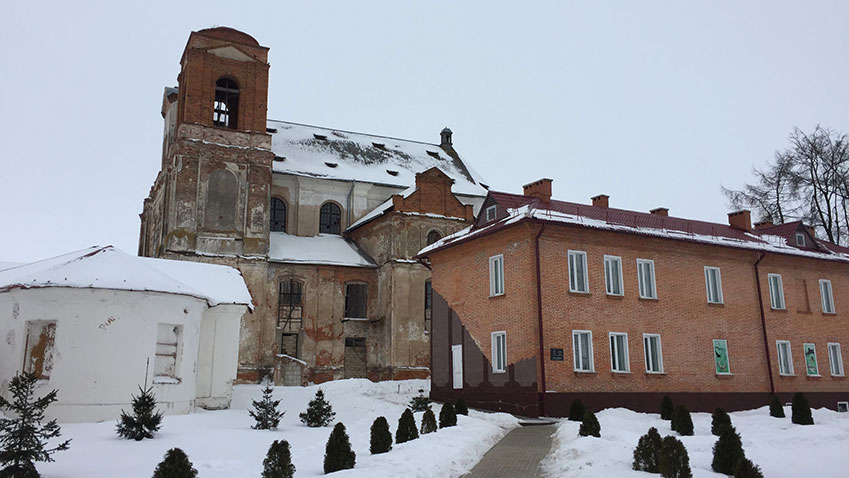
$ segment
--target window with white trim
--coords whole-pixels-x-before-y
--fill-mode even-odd
[[[499,254],[500,255],[493,256],[489,258],[490,291],[490,296],[499,296],[504,294],[504,262],[503,255]]]
[[[801,247],[805,247],[805,235],[802,233],[798,233],[798,231],[795,235],[796,243],[796,245]]]
[[[643,334],[644,344],[644,349],[646,368],[646,373],[663,373],[662,351],[661,346],[661,339],[659,334]]]
[[[818,366],[817,356],[816,355],[815,344],[811,343],[803,343],[803,355],[805,360],[806,372],[807,376],[820,376]]]
[[[584,293],[588,292],[587,263],[586,253],[582,251],[570,251],[568,253],[569,277],[569,288],[570,292],[579,292]]]
[[[656,299],[657,298],[655,277],[654,260],[637,259],[637,265],[639,289],[640,298]]]
[[[794,371],[793,367],[790,342],[788,341],[776,340],[779,368],[779,375],[794,375]]]
[[[781,275],[775,274],[768,274],[768,281],[770,293],[771,309],[784,310],[785,308],[785,304],[782,279]]]
[[[501,331],[491,333],[492,369],[493,373],[501,373],[506,372],[506,332]]]
[[[495,220],[497,215],[497,210],[495,205],[491,205],[485,209],[485,221],[488,222]]]
[[[591,331],[573,330],[574,370],[582,372],[594,372],[592,344],[592,335]]]
[[[713,344],[716,374],[731,374],[728,353],[727,341],[724,339],[714,339]]]
[[[839,343],[828,343],[827,347],[828,349],[829,360],[830,370],[832,376],[844,376],[844,372],[841,348]]]
[[[832,285],[830,280],[821,279],[819,282],[820,287],[822,308],[823,313],[831,314],[835,313],[834,300],[833,301]]]
[[[609,295],[615,295],[619,296],[623,295],[623,283],[621,258],[616,256],[610,256],[604,255],[604,262],[605,277],[606,293]]]
[[[609,332],[611,359],[611,369],[615,372],[630,372],[627,337],[627,333],[621,333]]]
[[[708,303],[721,304],[723,303],[723,297],[721,283],[720,268],[705,266],[705,274]]]

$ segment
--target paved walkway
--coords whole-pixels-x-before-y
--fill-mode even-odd
[[[549,453],[553,435],[557,427],[553,425],[538,425],[536,426],[521,426],[511,431],[488,451],[477,465],[467,474],[463,478],[535,478],[543,476],[538,463]]]

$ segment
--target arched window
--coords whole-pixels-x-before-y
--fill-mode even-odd
[[[238,188],[236,178],[231,172],[223,169],[217,169],[210,174],[207,185],[206,200],[204,216],[204,225],[207,229],[217,231],[231,231],[236,229],[236,207]]]
[[[286,232],[286,226],[287,214],[286,205],[284,201],[276,197],[272,197],[270,207],[270,231],[275,232]]]
[[[426,245],[430,245],[434,243],[442,238],[442,236],[438,231],[434,230],[433,230],[429,232],[427,236]]]
[[[338,205],[331,203],[326,203],[320,207],[320,233],[337,234],[341,234],[341,211]]]
[[[237,120],[239,96],[239,88],[234,80],[227,78],[221,78],[216,82],[213,118],[213,125],[233,129],[237,129]]]

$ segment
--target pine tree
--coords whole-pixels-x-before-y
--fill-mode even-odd
[[[432,410],[429,409],[425,411],[422,419],[421,432],[422,435],[430,433],[437,431],[437,425],[435,416]]]
[[[404,411],[399,419],[398,426],[395,437],[395,442],[399,444],[419,438],[418,431],[416,426],[415,419],[410,409],[409,408]]]
[[[390,431],[388,423],[385,417],[379,416],[373,423],[370,430],[370,454],[378,454],[387,452],[392,449],[392,435]]]
[[[299,415],[301,421],[309,427],[323,427],[329,425],[333,420],[336,414],[332,410],[331,404],[325,399],[323,391],[320,388],[316,393],[314,399],[309,402],[308,409]]]
[[[731,426],[731,420],[729,416],[722,407],[717,407],[712,414],[711,433],[716,436],[719,436],[720,432],[720,426],[724,424]]]
[[[458,397],[454,405],[455,410],[456,414],[468,416],[469,411],[465,401],[463,397]]]
[[[291,455],[290,446],[288,442],[284,440],[275,440],[270,446],[266,457],[263,462],[263,467],[262,478],[292,478],[295,471],[295,467],[291,461]]]
[[[198,473],[184,452],[179,448],[172,448],[166,452],[163,461],[158,464],[154,471],[152,478],[196,478]]]
[[[686,406],[682,404],[676,407],[672,417],[671,429],[683,436],[691,436],[694,434],[692,418]]]
[[[745,457],[740,436],[734,427],[728,424],[724,424],[719,427],[719,437],[713,447],[713,458],[711,466],[713,471],[727,475],[731,475],[737,462]]]
[[[339,421],[335,426],[329,437],[326,447],[326,451],[324,457],[324,469],[325,473],[329,473],[345,469],[350,469],[354,468],[356,456],[351,447],[350,441],[344,425]]]
[[[455,411],[451,403],[447,401],[442,407],[440,411],[439,418],[439,429],[454,426],[457,424],[457,419]]]
[[[633,465],[633,469],[637,471],[645,471],[651,473],[659,473],[658,467],[660,454],[662,445],[662,440],[656,428],[651,427],[645,435],[640,438],[633,454],[634,458]]]
[[[740,460],[735,464],[733,478],[764,478],[760,468],[750,460],[745,458]]]
[[[45,410],[53,402],[57,400],[57,393],[55,389],[38,399],[33,398],[35,385],[38,379],[36,375],[24,372],[12,378],[9,384],[9,390],[12,396],[12,403],[0,396],[0,410],[5,409],[15,418],[0,418],[0,477],[19,478],[36,478],[40,476],[35,467],[35,462],[53,462],[52,456],[55,452],[68,450],[70,440],[65,441],[52,448],[47,448],[47,441],[61,436],[61,431],[55,419],[43,424]]]
[[[582,421],[585,413],[586,409],[584,405],[580,399],[574,399],[570,405],[569,411],[568,420],[573,421]]]
[[[584,416],[581,424],[579,428],[579,436],[589,436],[600,437],[600,425],[595,414],[591,411],[587,410]]]
[[[153,438],[156,431],[159,430],[163,414],[160,412],[156,411],[156,399],[151,388],[143,389],[139,386],[140,395],[136,396],[132,396],[132,415],[127,414],[123,409],[116,427],[116,432],[119,437],[133,440],[140,441],[146,438]]]
[[[689,463],[689,457],[686,449],[683,443],[673,436],[668,436],[663,438],[658,466],[658,470],[663,478],[692,478],[692,472]]]
[[[783,418],[787,417],[785,416],[784,408],[779,399],[776,395],[773,395],[771,399],[770,406],[769,405],[770,413],[770,417]]]
[[[814,423],[809,403],[805,395],[801,392],[798,392],[793,395],[792,402],[792,417],[791,419],[792,423],[803,425],[813,425]]]
[[[660,411],[661,419],[666,420],[671,420],[674,412],[674,406],[672,401],[669,396],[664,396],[661,401],[660,407]]]
[[[415,412],[422,412],[431,409],[431,402],[429,396],[425,395],[423,389],[419,389],[419,395],[412,398],[409,407]]]
[[[257,421],[252,427],[253,429],[264,430],[276,430],[281,418],[285,415],[285,411],[279,411],[277,407],[282,400],[272,400],[273,389],[269,382],[262,392],[262,400],[252,400],[253,410],[249,410],[249,415]]]

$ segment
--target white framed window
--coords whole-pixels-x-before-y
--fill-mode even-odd
[[[156,348],[154,367],[154,383],[179,383],[179,359],[181,354],[182,342],[182,326],[171,324],[158,324]]]
[[[785,303],[782,279],[781,275],[775,274],[768,274],[768,281],[770,293],[771,307],[772,309],[781,310],[785,310]]]
[[[497,214],[497,210],[495,205],[490,205],[492,206],[488,206],[485,210],[485,218],[486,222],[490,222],[496,219]]]
[[[722,375],[731,374],[727,342],[725,339],[714,339],[713,343],[715,366],[716,374]]]
[[[844,371],[841,348],[839,343],[828,343],[827,347],[828,349],[830,371],[832,376],[844,376]]]
[[[644,344],[644,349],[646,368],[646,373],[663,373],[663,365],[662,356],[661,339],[659,334],[643,334]]]
[[[795,235],[796,243],[796,245],[801,247],[805,247],[806,242],[805,241],[805,235],[802,233],[798,233],[798,231]]]
[[[499,331],[491,333],[492,369],[493,373],[503,373],[507,371],[506,358],[506,331]]]
[[[574,370],[582,372],[594,372],[592,342],[592,331],[573,330]]]
[[[639,292],[640,298],[657,299],[655,276],[654,260],[637,259],[638,282],[639,286]]]
[[[720,269],[717,267],[704,266],[705,274],[708,303],[721,304],[723,303],[723,297],[721,283]]]
[[[500,255],[493,256],[489,258],[490,288],[490,296],[498,296],[504,294],[504,268],[503,261],[504,263],[503,255],[499,254]]]
[[[820,376],[819,371],[818,364],[815,347],[815,344],[811,343],[803,343],[803,355],[805,360],[806,374],[809,376]]]
[[[623,281],[621,257],[613,256],[604,255],[604,262],[605,277],[606,293],[609,295],[615,295],[619,296],[623,295]]]
[[[588,292],[587,263],[586,253],[582,251],[570,251],[568,253],[569,275],[569,288],[570,292],[579,292],[584,293]]]
[[[620,333],[610,332],[609,334],[611,357],[611,369],[615,372],[630,372],[627,335],[626,333]]]
[[[821,279],[819,282],[820,287],[822,308],[823,313],[831,314],[835,313],[835,309],[832,290],[832,285],[830,280]]]
[[[793,363],[791,353],[790,341],[776,340],[777,349],[779,366],[779,375],[794,375]]]

